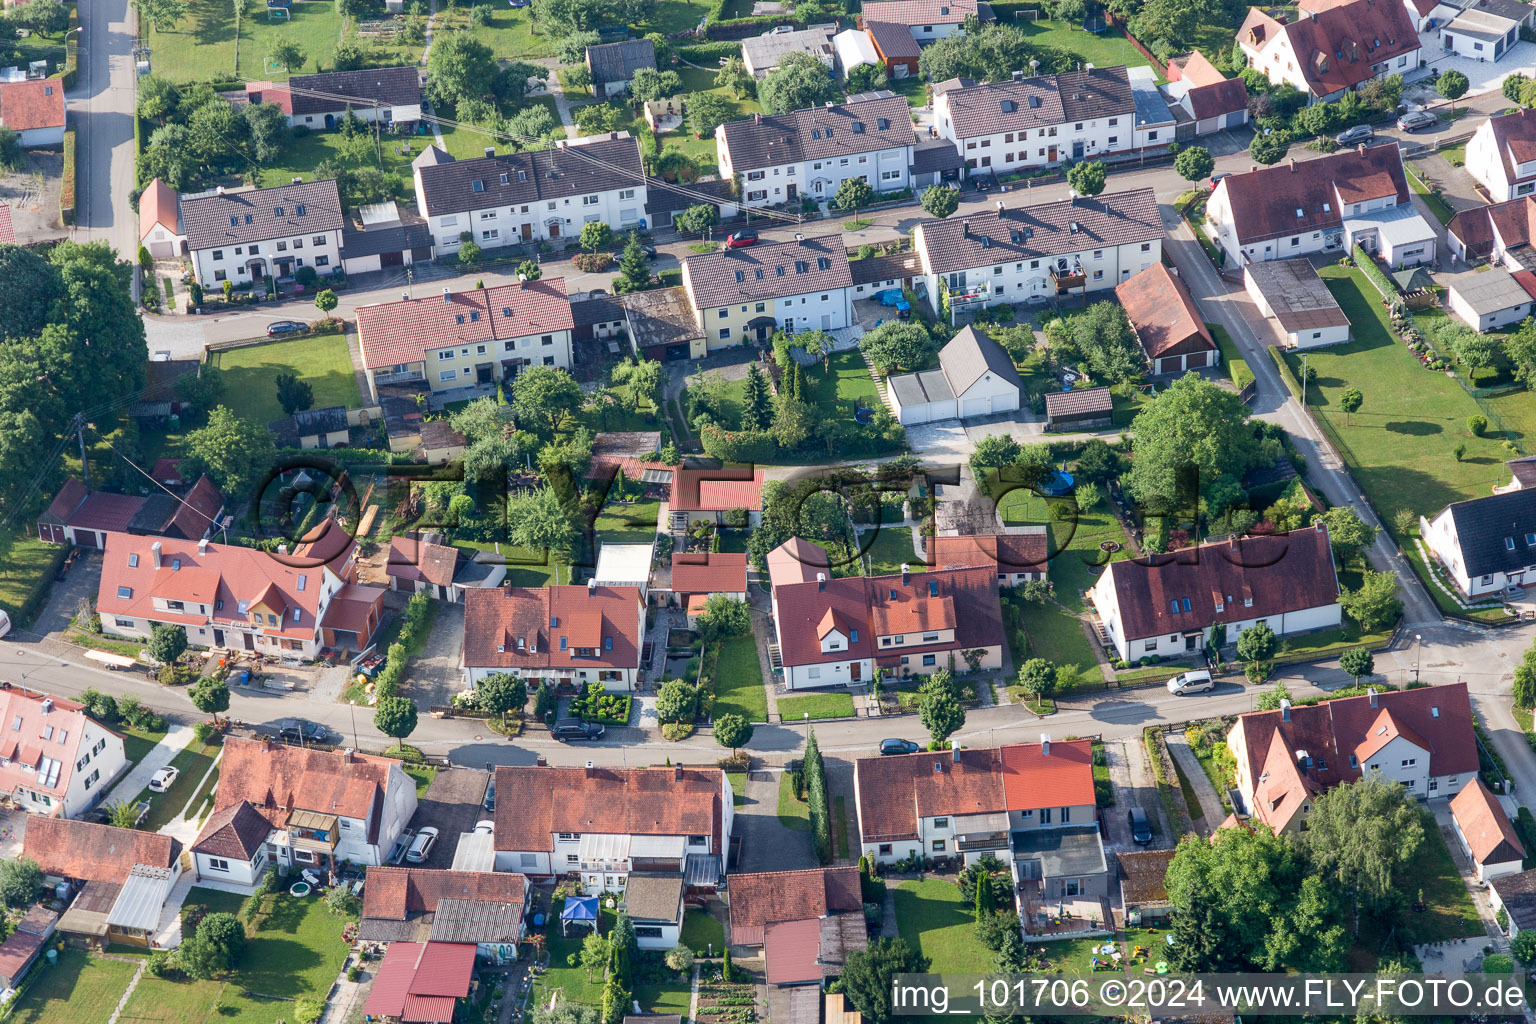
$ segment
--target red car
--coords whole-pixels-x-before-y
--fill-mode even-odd
[[[735,248],[752,246],[758,242],[757,232],[750,230],[742,230],[733,233],[727,237],[724,245],[728,248]]]

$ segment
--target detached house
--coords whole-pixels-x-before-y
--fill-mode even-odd
[[[290,278],[299,267],[310,266],[326,278],[340,265],[341,234],[345,224],[335,180],[304,182],[296,179],[293,183],[273,188],[228,190],[222,187],[210,193],[180,197],[180,216],[196,279],[204,289],[218,291],[226,279],[238,285],[262,282],[266,277]]]
[[[1347,90],[1356,89],[1371,79],[1396,73],[1403,75],[1419,66],[1420,39],[1404,3],[1399,0],[1355,0],[1311,11],[1303,8],[1294,22],[1279,21],[1261,9],[1251,9],[1238,30],[1236,42],[1250,65],[1264,73],[1272,82],[1285,82],[1306,94],[1311,102],[1336,100]]]
[[[780,115],[757,114],[752,119],[721,124],[716,130],[717,157],[723,179],[739,176],[744,204],[751,207],[787,204],[796,208],[802,199],[830,200],[848,178],[862,178],[878,193],[908,189],[916,139],[906,99],[887,90],[852,95],[845,103],[814,107]]]
[[[818,25],[803,29],[796,29],[791,26],[778,26],[760,35],[743,39],[741,45],[742,58],[747,71],[760,80],[779,67],[790,54],[801,54],[811,56],[825,65],[830,73],[835,63],[836,51],[832,41],[836,25]]]
[[[18,133],[21,148],[63,145],[65,137],[66,117],[63,81],[57,78],[0,83],[0,125]]]
[[[530,901],[531,884],[527,876],[509,872],[437,870],[382,865],[369,870],[357,939],[372,942],[428,942],[474,944],[478,956],[498,965],[516,959],[517,945],[527,932],[524,914]]]
[[[28,817],[20,855],[35,862],[46,878],[67,882],[72,902],[58,923],[58,932],[97,945],[112,943],[147,947],[160,932],[163,905],[181,874],[182,843],[167,835],[69,819],[34,816]]]
[[[1237,788],[1249,814],[1279,832],[1301,829],[1317,794],[1340,783],[1353,782],[1367,774],[1401,784],[1419,799],[1449,799],[1476,781],[1479,762],[1466,683],[1457,683],[1397,692],[1370,690],[1366,696],[1328,700],[1316,705],[1295,707],[1283,700],[1280,709],[1240,714],[1226,741],[1237,763]]]
[[[585,223],[601,221],[618,233],[643,228],[647,193],[638,140],[623,132],[557,142],[551,149],[497,154],[489,146],[482,157],[459,160],[432,146],[413,163],[417,208],[428,223],[438,255],[456,253],[465,233],[483,248],[576,236]]]
[[[350,114],[367,123],[378,121],[382,126],[413,125],[421,119],[421,73],[415,65],[385,68],[373,68],[293,76],[285,83],[256,82],[246,83],[246,96],[251,103],[269,102],[276,105],[287,115],[289,126],[303,126],[317,130],[334,128]]]
[[[585,63],[590,73],[592,94],[600,98],[607,98],[627,91],[635,71],[645,68],[653,70],[657,68],[654,44],[650,39],[631,39],[587,47],[585,51]]]
[[[122,736],[85,714],[82,705],[66,698],[50,696],[8,682],[0,683],[0,792],[32,815],[73,818],[95,806],[117,778],[128,769]]]
[[[372,397],[378,401],[380,386],[425,383],[429,393],[473,389],[489,390],[531,366],[548,366],[569,370],[573,364],[573,318],[564,278],[543,278],[533,281],[451,292],[445,287],[440,297],[425,297],[364,306],[357,308],[358,342]]]
[[[860,17],[863,23],[878,22],[905,27],[913,39],[921,44],[962,33],[965,18],[975,16],[983,23],[993,21],[994,17],[989,4],[975,0],[873,0],[861,8]]]
[[[1225,177],[1218,183],[1207,204],[1207,216],[1231,267],[1318,253],[1347,252],[1356,244],[1392,265],[1433,262],[1438,234],[1411,205],[1399,147],[1394,143],[1344,150],[1299,165],[1294,160]]]
[[[1519,588],[1536,581],[1536,490],[1523,488],[1450,504],[1431,519],[1420,518],[1421,539],[1466,598],[1502,595],[1507,588]]]
[[[1088,594],[1119,658],[1134,663],[1149,655],[1165,656],[1205,650],[1209,627],[1218,622],[1226,625],[1229,644],[1252,625],[1268,625],[1278,637],[1341,624],[1338,583],[1327,531],[1321,524],[1287,534],[1259,536],[1212,543],[1173,553],[1168,560],[1149,564],[1140,560],[1110,563]]]
[[[930,307],[938,314],[946,295],[952,312],[1109,289],[1161,260],[1164,232],[1153,189],[1142,189],[1008,209],[1000,199],[993,211],[919,222],[912,230]]]
[[[1022,380],[1010,356],[996,340],[968,324],[940,350],[938,368],[894,376],[886,380],[890,403],[899,421],[904,425],[981,416],[1018,410],[1021,406]]]
[[[850,326],[852,303],[849,293],[852,280],[846,248],[840,235],[727,249],[683,259],[682,283],[710,352],[737,344],[766,343],[776,331],[836,330]]]
[[[767,983],[774,986],[821,985],[825,978],[838,976],[848,953],[867,948],[868,932],[864,919],[860,876],[856,867],[843,867],[736,874],[729,876],[730,946],[762,948]]]
[[[1536,119],[1527,108],[1521,107],[1513,112],[1494,115],[1481,122],[1466,145],[1465,167],[1468,173],[1487,190],[1491,203],[1498,204],[1536,193]]]
[[[468,690],[490,674],[507,673],[527,680],[532,687],[542,680],[583,690],[589,682],[599,682],[607,690],[632,691],[639,682],[644,630],[644,604],[636,587],[607,587],[590,584],[536,588],[506,587],[469,590],[464,593],[465,622],[462,661]]]
[[[587,894],[622,891],[631,872],[681,876],[688,889],[714,890],[723,879],[725,858],[730,846],[734,812],[732,789],[723,771],[715,769],[595,767],[589,762],[586,767],[517,766],[496,768],[495,846],[497,871],[516,871],[541,879],[577,873]]]

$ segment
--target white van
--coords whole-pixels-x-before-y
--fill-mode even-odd
[[[1193,670],[1176,676],[1168,680],[1167,685],[1168,691],[1174,695],[1185,695],[1209,691],[1215,686],[1209,670]]]
[[[12,625],[11,621],[8,615],[4,610],[0,610],[0,638],[5,637],[11,631]]]

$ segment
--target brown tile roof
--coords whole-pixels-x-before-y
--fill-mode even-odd
[[[193,250],[341,230],[344,223],[336,182],[328,179],[267,188],[228,192],[180,200],[181,215],[189,247]]]
[[[0,83],[0,124],[17,132],[64,126],[66,122],[64,89],[60,79],[49,79]]]
[[[463,664],[472,668],[635,669],[639,664],[642,640],[640,589],[633,587],[595,587],[565,585],[536,588],[504,587],[466,590]],[[578,649],[592,649],[593,656],[577,656]]]
[[[1336,603],[1339,590],[1326,528],[1321,525],[1280,535],[1249,537],[1239,541],[1210,543],[1176,554],[1172,560],[1151,566],[1140,560],[1112,562],[1109,567],[1123,636],[1132,640],[1208,628],[1214,622],[1268,617]],[[1187,603],[1190,610],[1173,611],[1173,604]]]
[[[1139,850],[1117,853],[1122,876],[1121,889],[1125,903],[1156,906],[1168,903],[1168,895],[1165,883],[1166,871],[1176,851],[1171,849],[1158,850]]]
[[[1493,137],[1496,151],[1503,166],[1507,180],[1512,183],[1536,178],[1536,173],[1521,175],[1517,174],[1515,165],[1536,160],[1536,117],[1529,116],[1527,108],[1521,107],[1517,111],[1491,116],[1484,124]]]
[[[1027,532],[932,537],[926,539],[928,564],[935,568],[982,566],[1004,573],[1036,570],[1046,566],[1049,558],[1049,538],[1044,529]]]
[[[286,816],[280,812],[272,816],[280,819],[276,823],[248,802],[242,800],[212,814],[191,847],[192,852],[218,857],[244,861],[250,861],[262,846],[273,829],[280,826]]]
[[[833,236],[774,243],[762,243],[746,248],[730,248],[707,254],[687,257],[684,261],[683,280],[694,309],[707,309],[739,303],[847,288],[852,282],[846,250],[840,237]]]
[[[980,85],[944,93],[956,136],[962,139],[1014,131],[1030,131],[1059,124],[1119,116],[1135,116],[1135,102],[1125,67],[1107,67]]]
[[[862,16],[866,21],[878,21],[910,26],[914,25],[959,24],[968,16],[978,14],[978,0],[871,0],[862,6]]]
[[[671,588],[679,594],[745,593],[747,584],[747,555],[743,553],[713,552],[697,552],[685,553],[673,552],[671,571]]]
[[[386,572],[388,576],[411,581],[421,580],[439,586],[447,586],[452,583],[459,555],[458,549],[449,546],[422,540],[415,537],[397,535],[391,541]]]
[[[762,489],[766,479],[766,470],[744,468],[692,469],[679,466],[672,469],[673,476],[668,509],[673,512],[714,511],[726,511],[736,508],[762,510]]]
[[[907,99],[884,90],[857,95],[845,103],[812,107],[778,115],[759,115],[746,120],[729,122],[722,126],[722,135],[731,167],[737,175],[748,170],[809,160],[826,160],[913,146],[916,140]]]
[[[1048,392],[1045,397],[1046,411],[1048,418],[1111,412],[1113,407],[1112,397],[1109,388],[1101,386],[1090,388],[1076,388],[1063,392]]]
[[[23,843],[22,855],[35,861],[44,873],[71,879],[121,884],[127,880],[130,871],[136,864],[168,869],[174,865],[181,852],[181,843],[170,836],[72,819],[33,815],[28,817]]]
[[[129,524],[142,508],[146,501],[144,497],[98,491],[93,491],[84,499],[68,520],[68,526],[111,533],[126,530]]]
[[[1253,795],[1253,815],[1277,830],[1284,828],[1308,797],[1334,785],[1359,779],[1368,765],[1358,757],[1385,709],[1418,736],[1413,742],[1428,750],[1430,777],[1477,772],[1478,758],[1466,683],[1456,683],[1403,691],[1329,700],[1316,705],[1289,708],[1290,721],[1284,721],[1282,710],[1255,712],[1239,716],[1233,730],[1241,730],[1248,760],[1248,777],[1257,780],[1267,777]],[[1307,752],[1312,761],[1304,766],[1297,764],[1299,751]],[[1350,755],[1356,755],[1357,765],[1350,765]]]
[[[1081,252],[1114,245],[1160,241],[1164,233],[1154,191],[1148,187],[1090,198],[1066,199],[1049,203],[978,212],[942,220],[924,220],[914,227],[915,243],[926,272],[943,274],[1029,259]]]
[[[866,16],[863,20],[863,27],[881,57],[888,61],[901,61],[918,59],[921,55],[921,48],[914,37],[908,24],[874,20]]]
[[[495,847],[498,851],[536,852],[552,849],[552,834],[560,832],[671,836],[710,835],[710,854],[722,854],[723,829],[722,788],[725,784],[723,772],[714,769],[569,767],[506,766],[496,768]]]
[[[1283,24],[1259,9],[1251,9],[1237,32],[1237,41],[1261,50],[1278,34],[1286,34],[1301,66],[1302,73],[1315,97],[1326,96],[1358,85],[1374,76],[1374,67],[1419,49],[1420,42],[1403,4],[1385,0],[1354,0]]]
[[[1471,257],[1489,256],[1496,239],[1504,249],[1512,249],[1529,242],[1536,234],[1536,197],[1527,196],[1504,202],[1460,211],[1447,224],[1447,232],[1460,241]]]
[[[1524,859],[1526,851],[1502,807],[1480,778],[1474,777],[1471,783],[1450,801],[1450,810],[1477,863],[1483,865]]]
[[[367,821],[369,843],[377,842],[379,812],[396,760],[342,751],[330,752],[257,740],[232,738],[225,741],[219,784],[216,791],[216,811],[245,800],[261,811],[302,809]]]
[[[450,899],[522,905],[527,881],[523,874],[508,872],[475,872],[387,866],[377,866],[369,870],[362,911],[363,917],[405,920],[412,914],[436,911],[439,900]]]
[[[852,866],[735,874],[728,876],[731,943],[738,945],[757,945],[762,943],[764,926],[774,923],[820,918],[836,912],[862,910],[862,897],[858,869]]]
[[[564,278],[555,277],[359,307],[356,311],[364,367],[377,369],[424,360],[428,352],[450,347],[508,340],[575,329]],[[487,358],[500,356],[496,346],[489,345]]]
[[[1235,77],[1216,84],[1193,87],[1186,92],[1185,100],[1192,116],[1198,120],[1205,120],[1245,110],[1248,102],[1248,95],[1245,84],[1241,78]]]
[[[866,843],[917,838],[919,819],[935,815],[954,815],[997,812],[1008,809],[1001,752],[994,748],[977,748],[857,759],[855,763],[855,781],[861,838]]]
[[[12,210],[9,203],[0,202],[0,244],[16,244],[16,238],[12,216]]]
[[[1410,203],[1399,147],[1394,143],[1343,150],[1312,160],[1287,162],[1227,176],[1216,187],[1226,192],[1239,244],[1342,226],[1342,204],[1393,195],[1398,205]]]
[[[1214,84],[1227,80],[1225,75],[1198,49],[1187,54],[1177,57],[1170,61],[1169,80],[1182,80],[1187,82],[1191,88]]]
[[[1114,287],[1116,295],[1124,308],[1138,339],[1149,358],[1206,351],[1214,351],[1217,347],[1204,323],[1201,313],[1181,279],[1175,277],[1163,263],[1157,262]]]
[[[49,521],[66,525],[75,511],[91,493],[77,477],[68,477],[45,512],[44,517]]]

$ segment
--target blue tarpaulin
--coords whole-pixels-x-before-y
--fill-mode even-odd
[[[598,897],[567,898],[560,916],[562,921],[581,922],[595,922],[598,917]]]

